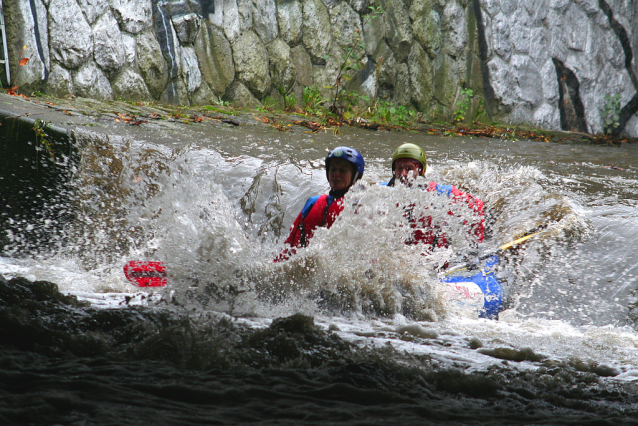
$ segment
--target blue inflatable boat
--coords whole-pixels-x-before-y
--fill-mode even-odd
[[[503,289],[501,284],[495,273],[495,269],[499,262],[499,258],[496,254],[487,259],[477,272],[475,268],[472,272],[459,273],[455,273],[442,277],[441,281],[449,285],[448,299],[451,303],[462,308],[478,311],[479,318],[498,319],[498,314],[502,310],[503,296]]]

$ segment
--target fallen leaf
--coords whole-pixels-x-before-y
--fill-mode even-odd
[[[325,129],[325,127],[314,121],[311,122],[302,120],[297,120],[293,121],[293,125],[294,124],[306,127],[310,129],[314,132]]]
[[[22,58],[19,63],[20,66],[25,66],[29,60],[29,58]]]
[[[273,121],[274,122],[270,124],[270,126],[280,131],[290,131],[290,129],[287,129],[283,124]]]
[[[26,96],[27,95],[20,94],[16,92],[18,90],[18,86],[15,86],[10,89],[7,90],[7,94],[13,96],[26,98],[24,99],[31,99]]]

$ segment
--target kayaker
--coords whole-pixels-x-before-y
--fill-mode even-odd
[[[284,244],[291,247],[286,249],[274,260],[279,261],[288,259],[291,254],[295,254],[295,248],[306,247],[318,227],[330,228],[343,209],[343,197],[357,180],[361,178],[364,172],[365,164],[362,155],[354,148],[342,146],[332,150],[325,159],[326,175],[330,188],[329,194],[310,197],[292,225],[290,233]]]
[[[418,176],[424,176],[427,165],[426,155],[423,149],[417,145],[410,143],[406,143],[399,146],[395,151],[392,157],[392,169],[393,175],[389,182],[382,184],[392,187],[397,183],[413,187]],[[468,232],[474,243],[482,243],[484,236],[484,223],[483,202],[479,199],[461,191],[453,185],[442,185],[432,181],[427,184],[420,184],[416,186],[426,191],[435,191],[440,195],[446,195],[453,203],[465,203],[470,210],[466,218],[463,219],[463,224],[468,226]],[[414,204],[406,207],[406,216],[414,230],[410,239],[406,244],[424,244],[432,248],[448,247],[449,243],[447,236],[438,224],[433,224],[432,216],[414,213]],[[452,211],[448,211],[448,215],[456,215]],[[475,218],[474,220],[468,221],[467,217]]]

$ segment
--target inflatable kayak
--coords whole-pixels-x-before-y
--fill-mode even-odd
[[[441,281],[448,284],[448,299],[450,303],[460,308],[478,312],[479,318],[497,319],[499,313],[502,309],[503,297],[503,289],[501,284],[495,273],[495,269],[499,262],[499,256],[493,255],[484,262],[483,266],[470,272],[458,272],[442,277]]]
[[[449,275],[442,277],[441,281],[449,286],[447,297],[450,303],[462,309],[467,309],[478,313],[479,318],[497,319],[502,308],[503,294],[502,286],[495,273],[495,269],[499,262],[499,258],[496,254],[487,259],[483,266],[470,272],[464,272],[456,271]],[[167,283],[166,267],[164,263],[155,261],[151,262],[131,261],[124,266],[124,272],[127,279],[139,287],[164,287]]]

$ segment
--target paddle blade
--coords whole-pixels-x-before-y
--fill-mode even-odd
[[[140,287],[161,287],[167,285],[167,277],[165,264],[163,262],[155,261],[128,261],[124,267],[124,274],[129,281]]]

